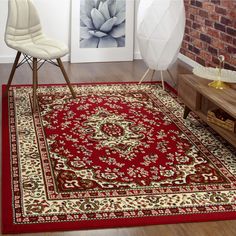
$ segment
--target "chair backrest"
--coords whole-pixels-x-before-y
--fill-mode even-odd
[[[39,17],[36,9],[31,0],[9,0],[8,3],[8,17],[5,34],[5,41],[8,46],[14,46],[15,43],[21,43],[19,42],[26,43],[29,41],[36,40],[42,36],[42,31]]]

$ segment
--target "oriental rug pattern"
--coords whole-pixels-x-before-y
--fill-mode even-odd
[[[9,173],[3,176],[3,200],[9,201],[3,213],[3,226],[6,232],[27,232],[47,230],[58,230],[137,225],[223,219],[233,219],[236,209],[236,158],[234,149],[214,133],[196,117],[191,114],[187,120],[182,120],[183,106],[173,91],[163,92],[158,84],[115,84],[111,85],[93,85],[75,86],[78,99],[72,100],[65,86],[41,86],[38,91],[38,103],[39,111],[32,115],[31,88],[26,86],[14,87],[10,90],[8,101],[3,101],[8,111],[3,118],[3,135],[9,130],[8,137],[3,137],[3,147],[9,146],[9,153],[5,150],[3,158],[10,158],[9,166],[3,163]]]

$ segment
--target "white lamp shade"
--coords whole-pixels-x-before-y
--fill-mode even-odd
[[[138,38],[139,46],[142,57],[149,68],[155,70],[167,70],[169,66],[175,62],[177,58],[182,42],[184,34],[186,17],[185,16],[185,11],[184,4],[183,0],[140,0],[138,14]]]

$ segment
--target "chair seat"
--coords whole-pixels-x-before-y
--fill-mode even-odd
[[[10,45],[9,46],[14,49],[32,57],[45,60],[51,60],[55,59],[60,58],[68,54],[69,49],[68,48],[65,44],[57,41],[56,40],[44,37],[39,38],[35,41],[32,40],[24,42],[15,42]]]

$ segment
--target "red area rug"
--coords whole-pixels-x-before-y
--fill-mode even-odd
[[[38,89],[38,100],[39,112],[32,115],[31,87],[23,86],[13,87],[9,93],[9,98],[3,98],[3,151],[2,216],[4,233],[14,233],[118,227],[173,223],[230,219],[236,219],[236,160],[235,149],[225,142],[196,117],[191,114],[187,120],[182,120],[183,106],[177,98],[176,94],[169,89],[164,93],[158,84],[114,84],[112,85],[91,85],[75,86],[78,98],[73,101],[67,88],[63,86],[43,86]]]

